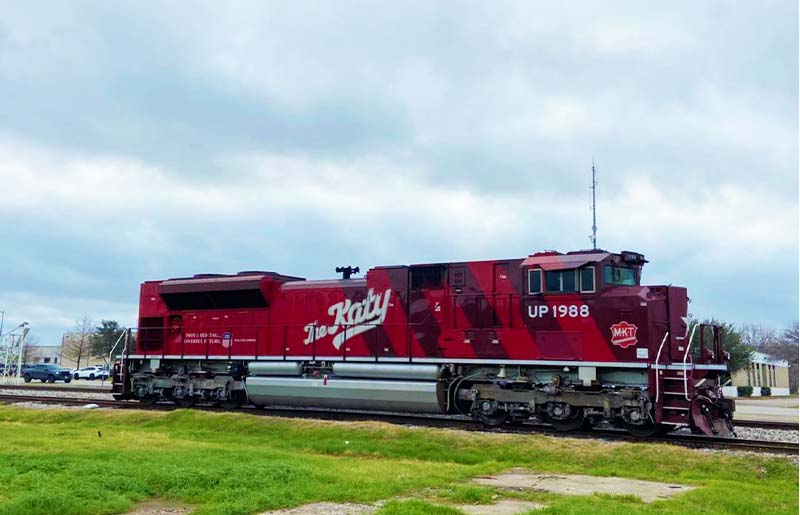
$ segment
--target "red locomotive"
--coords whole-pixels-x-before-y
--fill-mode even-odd
[[[350,278],[353,268],[341,268],[343,279],[311,281],[270,272],[249,272],[144,282],[141,287],[138,336],[114,371],[114,392],[121,398],[134,398],[146,403],[169,400],[187,407],[197,402],[215,402],[231,408],[243,403],[465,414],[488,425],[532,419],[547,422],[565,432],[608,420],[642,436],[683,424],[708,435],[730,433],[733,402],[722,397],[718,379],[728,370],[719,327],[689,324],[685,287],[639,285],[645,256],[634,252],[612,253],[594,250],[565,253],[543,252],[519,259],[374,267],[361,278]]]

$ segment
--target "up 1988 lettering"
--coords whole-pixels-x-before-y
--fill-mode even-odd
[[[585,304],[578,305],[554,304],[551,306],[540,304],[542,305],[528,305],[528,316],[531,318],[542,318],[550,314],[555,318],[586,318],[590,316],[589,306]]]

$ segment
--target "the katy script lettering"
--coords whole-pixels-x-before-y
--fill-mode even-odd
[[[307,335],[303,342],[307,345],[321,338],[333,335],[332,344],[338,350],[345,341],[355,336],[368,331],[383,323],[386,317],[390,298],[391,290],[387,289],[384,293],[375,294],[370,288],[364,301],[354,302],[349,299],[331,305],[328,309],[328,314],[334,318],[333,325],[320,325],[318,321],[305,325],[304,330]]]

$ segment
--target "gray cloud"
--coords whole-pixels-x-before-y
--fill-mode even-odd
[[[33,6],[9,2],[0,12],[0,139],[1,233],[0,308],[19,318],[29,317],[46,341],[83,313],[134,322],[139,281],[202,272],[265,268],[312,277],[326,277],[337,264],[376,264],[518,256],[543,248],[571,249],[588,246],[588,172],[593,156],[600,166],[600,243],[612,249],[635,247],[648,254],[650,280],[689,285],[696,315],[779,324],[797,316],[797,5],[781,2],[751,5],[619,2],[612,5],[543,2],[371,4],[344,2],[314,4],[246,2],[227,7],[217,3],[82,2]],[[772,286],[767,296],[761,282],[745,280],[755,267]]]

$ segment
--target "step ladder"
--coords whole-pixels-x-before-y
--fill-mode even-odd
[[[662,421],[666,423],[681,424],[688,424],[690,419],[691,404],[691,400],[694,396],[694,382],[692,376],[692,368],[687,367],[685,375],[683,370],[663,370],[664,375],[659,374],[663,387]]]
[[[665,334],[658,352],[655,363],[656,373],[656,410],[660,411],[662,423],[686,425],[690,424],[692,399],[695,395],[694,365],[691,359],[690,353],[691,341],[698,326],[695,326],[688,340],[688,344],[683,357],[683,366],[679,368],[669,368],[669,364],[661,362],[662,351],[669,338],[669,331]]]

